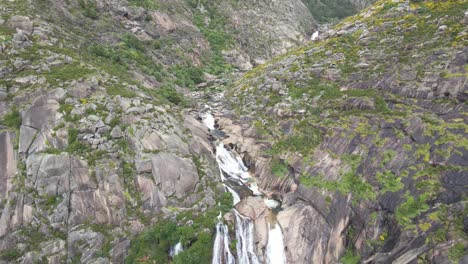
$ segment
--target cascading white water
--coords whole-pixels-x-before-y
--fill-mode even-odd
[[[249,218],[240,215],[234,208],[234,212],[236,217],[236,234],[237,244],[236,246],[238,263],[243,264],[258,264],[259,262],[254,250],[254,232],[253,221]]]
[[[213,249],[213,253],[212,264],[235,264],[235,260],[229,248],[230,241],[229,237],[228,228],[226,225],[221,222],[221,213],[218,217],[219,221],[216,227],[216,235]]]
[[[219,166],[222,171],[228,175],[230,179],[237,181],[246,186],[252,191],[254,195],[261,195],[261,194],[256,183],[252,178],[248,170],[243,163],[242,159],[237,155],[229,151],[225,148],[223,143],[218,143],[216,150],[216,159]],[[224,181],[224,177],[222,173],[222,178]]]
[[[212,114],[208,113],[203,113],[199,116],[202,118],[202,122],[208,129],[213,130],[215,129],[215,120]]]
[[[175,246],[171,247],[170,252],[170,256],[173,257],[174,257],[183,251],[183,247],[181,242],[179,241]]]
[[[311,39],[311,41],[313,41],[317,40],[319,36],[319,32],[317,31],[316,31],[312,34]]]
[[[224,184],[225,189],[233,195],[233,206],[241,201],[239,194],[225,183],[227,179],[238,182],[251,190],[254,195],[262,195],[255,181],[254,181],[239,155],[227,150],[223,143],[219,142],[216,147],[216,159],[220,169],[221,179]],[[236,246],[237,254],[237,263],[242,264],[260,264],[259,259],[255,253],[254,244],[254,227],[253,220],[247,217],[242,216],[237,210],[233,209],[236,220],[236,236],[237,242]],[[234,264],[235,260],[229,248],[229,238],[228,229],[226,225],[222,223],[220,214],[218,223],[216,227],[217,232],[213,249],[213,255],[212,264]],[[269,236],[266,253],[267,264],[286,264],[286,259],[284,249],[284,245],[281,227],[276,224],[271,230],[269,227]],[[213,116],[209,113],[205,113],[201,115],[202,121],[210,130],[214,130],[215,122]],[[266,205],[270,208],[274,208],[279,206],[279,202],[265,198]]]
[[[286,258],[284,248],[283,233],[282,235],[281,227],[277,224],[275,223],[272,229],[270,226],[270,224],[268,224],[269,230],[268,237],[268,241],[266,251],[266,258],[267,264],[286,264]]]

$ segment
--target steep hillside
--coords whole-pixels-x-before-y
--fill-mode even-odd
[[[182,93],[236,68],[249,69],[256,60],[261,62],[303,42],[316,27],[314,20],[300,1],[269,3],[221,1],[47,1],[1,0],[0,8],[0,263],[111,263],[135,262],[143,256],[163,262],[204,263],[211,258],[211,248],[200,249],[200,245],[211,244],[218,213],[230,210],[230,196],[224,195],[208,131],[198,119],[198,114],[192,110],[198,103],[183,97]],[[154,230],[172,230],[170,237],[159,237],[158,249],[148,252],[130,252],[130,240],[157,222]],[[185,251],[178,259],[169,257],[169,248],[181,238]],[[176,223],[187,228],[178,231]]]
[[[210,263],[214,256],[212,246],[220,233],[224,236],[223,252],[231,252],[240,263],[242,255],[265,262],[278,254],[288,263],[408,263],[417,260],[438,263],[458,262],[466,253],[468,222],[466,204],[468,146],[467,103],[468,17],[466,1],[433,2],[384,0],[344,21],[312,43],[307,42],[318,26],[313,14],[322,22],[348,15],[363,7],[369,1],[348,1],[210,0],[65,0],[0,0],[0,263]],[[220,173],[220,149],[234,166],[230,174],[247,179],[230,191],[227,169]],[[207,109],[215,114],[217,126],[207,121]],[[238,80],[236,76],[258,65]],[[325,5],[323,13],[313,4]]]
[[[420,263],[465,263],[460,259],[466,255],[468,223],[467,207],[468,151],[468,96],[468,3],[464,1],[381,1],[357,15],[346,19],[315,42],[273,60],[250,71],[229,90],[225,102],[232,106],[218,113],[218,126],[230,136],[224,143],[237,146],[255,172],[256,179],[262,189],[283,197],[283,210],[278,213],[277,218],[283,229],[289,263]]]
[[[315,0],[303,0],[304,4],[307,6],[314,17],[318,22],[329,22],[341,19],[354,14],[360,10],[366,7],[370,4],[377,1],[373,0],[329,0],[325,1]]]

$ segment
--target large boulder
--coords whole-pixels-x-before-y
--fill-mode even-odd
[[[165,196],[176,196],[177,198],[181,198],[195,191],[195,187],[198,182],[199,178],[196,167],[191,159],[183,158],[179,157],[174,154],[162,152],[155,155],[152,159],[152,171],[154,179],[157,185],[159,185],[161,193]]]
[[[24,16],[20,16],[14,15],[16,16],[12,16],[9,22],[9,26],[18,30],[18,29],[21,30],[27,34],[32,34],[33,30],[33,23],[30,19],[29,17]]]

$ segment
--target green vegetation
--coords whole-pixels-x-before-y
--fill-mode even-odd
[[[68,146],[66,150],[68,152],[82,155],[89,154],[90,148],[87,144],[80,142],[78,138],[79,130],[74,128],[69,128],[68,131]]]
[[[159,7],[156,0],[129,0],[129,2],[130,4],[135,6],[142,7],[149,10],[155,10],[159,9]]]
[[[51,84],[52,86],[56,85],[60,82],[78,79],[94,72],[90,69],[83,66],[78,63],[73,63],[71,64],[67,64],[63,66],[55,68],[54,69],[48,73],[44,74],[44,75],[47,80],[47,82]]]
[[[271,154],[277,154],[282,152],[286,150],[295,151],[299,152],[305,155],[309,153],[313,152],[314,148],[320,144],[323,140],[322,131],[314,126],[308,122],[305,121],[300,123],[295,126],[294,134],[286,137],[276,142],[272,147],[270,151]]]
[[[78,2],[79,6],[82,10],[82,14],[86,17],[93,19],[97,19],[98,17],[97,5],[95,1],[93,0],[79,0]]]
[[[9,249],[11,250],[2,251],[4,252],[0,253],[0,259],[4,261],[10,262],[14,262],[17,259],[22,256],[21,252],[20,252],[16,249]]]
[[[345,264],[359,264],[361,259],[359,255],[355,254],[354,253],[351,249],[347,249],[344,254],[340,259],[340,263]]]
[[[289,172],[287,164],[286,165],[284,161],[277,159],[273,159],[270,165],[271,166],[271,170],[273,174],[274,175],[281,178],[286,178],[286,177]]]
[[[458,263],[465,254],[465,247],[463,243],[457,243],[451,248],[448,255],[450,260],[454,263]]]
[[[389,192],[396,192],[400,190],[404,187],[404,185],[401,181],[401,178],[396,176],[395,174],[390,171],[386,171],[382,173],[378,172],[376,175],[376,177],[381,187],[381,191],[382,193]]]
[[[354,14],[358,11],[351,1],[347,0],[323,0],[319,1],[315,0],[303,0],[303,1],[309,9],[313,16],[318,22],[325,23],[337,20]]]
[[[119,95],[123,97],[131,98],[136,97],[136,93],[130,90],[124,86],[120,84],[117,83],[106,87],[106,91],[108,95],[113,96]]]
[[[406,229],[414,228],[413,219],[420,215],[423,212],[428,211],[429,207],[426,203],[426,195],[420,195],[416,200],[413,196],[408,193],[405,194],[406,201],[400,204],[395,213],[396,219],[400,225]]]
[[[361,158],[356,155],[344,155],[342,158],[343,161],[347,163],[351,166],[351,170],[347,172],[342,173],[342,178],[335,181],[323,179],[323,177],[319,176],[304,176],[300,177],[300,183],[307,187],[316,187],[325,190],[334,192],[337,191],[341,194],[344,195],[351,193],[353,194],[353,201],[356,202],[363,200],[375,200],[376,195],[371,186],[366,180],[356,173],[356,171],[359,166],[361,162]]]
[[[175,83],[180,86],[189,87],[193,87],[198,84],[204,82],[204,77],[203,75],[204,73],[202,68],[191,65],[191,63],[186,63],[185,65],[181,64],[176,65],[171,68],[171,72],[173,72],[176,78],[176,79]]]
[[[131,246],[128,256],[125,261],[127,263],[135,263],[144,260],[148,262],[155,261],[159,263],[169,262],[170,256],[168,255],[170,247],[180,241],[183,245],[185,250],[173,260],[174,263],[187,264],[210,263],[212,256],[211,248],[214,228],[217,222],[217,216],[220,211],[224,214],[230,210],[232,206],[232,197],[230,193],[223,193],[219,200],[220,206],[216,207],[210,209],[202,215],[193,215],[193,211],[186,211],[178,214],[177,220],[193,220],[193,225],[178,225],[173,221],[160,221],[154,226],[145,231],[131,242]],[[205,232],[206,229],[211,230],[211,232]]]
[[[22,120],[21,115],[19,111],[16,107],[17,106],[13,106],[10,112],[6,114],[0,124],[3,124],[8,127],[14,129],[19,129],[22,123]]]

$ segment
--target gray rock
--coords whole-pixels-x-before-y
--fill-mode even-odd
[[[17,169],[17,158],[14,151],[14,147],[15,133],[11,132],[3,131],[5,132],[0,132],[0,204],[6,196],[8,192],[11,187],[11,183],[10,182],[13,177],[16,173]]]
[[[14,15],[16,16],[12,16],[9,22],[9,25],[13,28],[22,30],[24,32],[29,35],[30,34],[32,34],[33,30],[33,23],[34,22],[30,21],[30,18],[25,16],[20,16]]]
[[[76,190],[72,192],[70,201],[71,207],[69,222],[70,225],[77,225],[88,221],[99,224],[118,224],[124,218],[125,207],[123,194],[124,190],[122,186],[121,180],[118,175],[111,171],[109,166],[104,166],[101,168],[96,168],[95,172],[99,188],[97,189],[91,189],[85,188],[81,182],[73,185],[81,184],[80,190]],[[80,175],[84,177],[83,180],[88,181],[87,174],[80,172]]]
[[[174,195],[179,198],[181,198],[194,191],[199,178],[196,167],[191,159],[182,158],[170,153],[158,153],[152,159],[152,164],[153,168],[152,170],[155,181],[160,187],[161,193],[165,196],[170,196]]]
[[[42,158],[36,159],[28,159],[28,167],[37,167],[37,170],[31,170],[31,174],[27,175],[33,179],[34,179],[35,187],[40,195],[49,195],[53,196],[62,194],[65,192],[69,191],[70,181],[70,158],[68,154],[53,155],[49,154],[41,154],[37,156],[43,156]],[[41,162],[38,164],[33,164],[36,162]]]
[[[135,166],[138,173],[148,173],[152,172],[152,164],[151,160],[147,159],[135,159]]]
[[[77,83],[70,89],[66,92],[75,98],[79,99],[87,97],[93,93],[94,89],[90,83],[84,82],[79,82],[81,83]]]
[[[146,110],[145,107],[139,106],[137,107],[132,107],[126,110],[125,113],[128,114],[141,114],[145,113]]]
[[[130,242],[128,239],[124,239],[124,240],[115,245],[111,251],[112,262],[115,263],[123,264],[124,263],[123,259],[124,260],[130,247]]]
[[[20,128],[19,148],[19,153],[21,154],[28,153],[28,151],[33,142],[36,138],[38,131],[37,129],[31,128],[32,127],[22,125]]]
[[[29,252],[25,254],[21,263],[22,264],[34,264],[39,262],[40,256],[38,252]]]
[[[96,132],[101,135],[103,135],[109,132],[110,130],[111,132],[111,127],[106,125],[106,126],[98,128]]]
[[[59,103],[55,100],[48,99],[46,96],[41,96],[34,101],[32,106],[27,109],[23,117],[23,125],[32,127],[42,131],[47,130],[47,128],[53,127],[55,123],[56,114],[59,107]]]
[[[72,258],[77,257],[81,255],[80,263],[86,263],[90,262],[93,258],[96,252],[100,250],[104,243],[105,239],[104,235],[87,229],[81,229],[77,230],[73,230],[68,233],[68,237],[67,242],[68,242],[68,246],[67,250],[68,258]]]
[[[400,72],[400,79],[403,81],[412,81],[416,80],[417,76],[417,71],[411,70],[403,70],[401,71]]]
[[[121,138],[124,136],[122,131],[120,127],[121,126],[117,126],[113,128],[110,134],[112,138],[116,139]]]
[[[41,256],[49,256],[57,254],[65,255],[66,251],[65,250],[66,243],[65,241],[60,239],[55,239],[57,240],[50,241],[43,243],[41,243]]]

